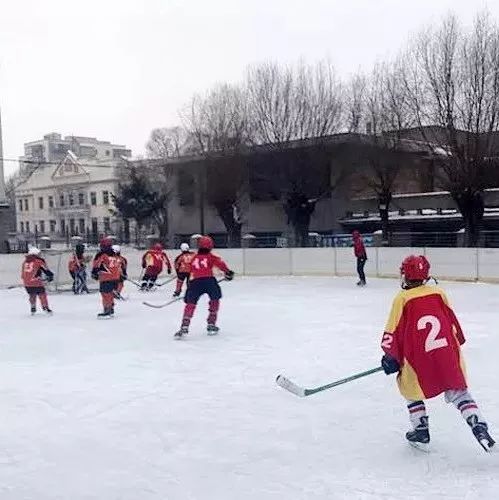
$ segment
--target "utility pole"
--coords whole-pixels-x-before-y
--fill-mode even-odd
[[[3,167],[4,163],[3,158],[3,149],[2,132],[1,109],[0,110],[0,206],[7,205],[6,195],[5,191],[4,172]]]

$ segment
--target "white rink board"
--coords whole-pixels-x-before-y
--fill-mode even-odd
[[[333,248],[293,248],[291,251],[291,275],[312,275],[316,274],[323,275],[335,275],[335,253]]]
[[[478,280],[499,280],[499,249],[493,248],[483,248],[479,249],[478,256]]]
[[[424,249],[420,248],[398,248],[384,247],[382,248],[378,248],[378,275],[381,277],[391,277],[398,278],[400,275],[400,265],[405,258],[410,255],[419,255],[424,253]]]
[[[214,253],[222,258],[227,264],[229,268],[239,275],[244,274],[244,257],[243,252],[239,249],[215,249]]]
[[[276,248],[272,249],[244,249],[245,267],[245,275],[291,275],[291,250],[288,248]]]
[[[448,249],[446,248],[425,248],[425,254],[431,265],[431,274],[440,279],[449,279],[468,280],[473,281],[477,279],[477,249],[471,248]]]

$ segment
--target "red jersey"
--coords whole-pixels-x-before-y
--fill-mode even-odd
[[[115,256],[119,259],[122,272],[125,276],[127,273],[127,264],[128,266],[127,260],[124,256],[120,255]]]
[[[92,273],[94,274],[98,271],[99,282],[119,281],[121,277],[121,261],[119,256],[113,255],[108,255],[100,251],[95,257],[93,262],[93,266]]]
[[[360,236],[358,237],[354,237],[353,239],[354,253],[355,257],[366,257],[366,251],[365,246],[361,237]]]
[[[467,388],[464,364],[461,354],[460,347],[465,341],[461,327],[453,311],[450,307],[445,293],[439,288],[423,285],[399,293],[394,300],[381,345],[383,350],[398,361],[401,367],[398,377],[399,390],[406,399],[413,400],[432,398],[447,390],[458,390]]]
[[[175,269],[177,273],[191,273],[191,264],[196,254],[191,251],[187,252],[183,252],[177,256],[174,262]]]
[[[68,269],[71,274],[71,272],[75,273],[79,271],[81,269],[85,267],[85,261],[84,257],[79,258],[76,254],[73,254],[70,259],[68,263]]]
[[[167,268],[167,269],[171,270],[171,263],[167,255],[164,251],[160,251],[151,249],[151,250],[146,251],[142,259],[142,267],[154,272],[154,273],[159,274],[162,272],[164,264]]]
[[[27,255],[22,265],[21,276],[23,283],[25,287],[44,287],[45,282],[42,278],[42,275],[53,276],[52,272],[48,268],[45,260],[39,256],[33,255]]]
[[[229,271],[229,269],[225,262],[218,256],[212,253],[204,254],[196,253],[191,261],[190,278],[191,281],[196,279],[203,278],[214,277],[213,270],[215,267],[225,273]]]

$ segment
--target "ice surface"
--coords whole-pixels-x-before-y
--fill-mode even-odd
[[[367,288],[358,290],[351,278],[245,278],[223,284],[225,296],[220,315],[221,335],[208,338],[204,332],[206,304],[203,300],[187,340],[173,342],[182,307],[180,303],[156,311],[141,305],[144,296],[127,285],[130,301],[118,304],[115,320],[99,321],[94,317],[100,309],[99,296],[51,295],[54,317],[30,317],[24,290],[0,291],[0,500],[153,500],[188,500],[445,499],[499,499],[499,454],[484,454],[455,409],[438,399],[429,402],[433,443],[430,455],[413,450],[403,441],[408,422],[405,407],[392,379],[381,373],[301,400],[274,384],[277,373],[283,373],[301,385],[314,387],[374,366],[380,361],[379,338],[398,282],[390,280],[370,280]],[[472,392],[499,438],[499,380],[498,375],[499,335],[497,329],[499,295],[497,285],[453,284],[446,286],[469,339],[465,347]],[[168,297],[162,288],[146,299],[161,302]]]

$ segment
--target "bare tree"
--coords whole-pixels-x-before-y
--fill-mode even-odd
[[[147,157],[156,159],[161,158],[163,159],[178,157],[187,152],[188,148],[188,136],[187,131],[182,127],[177,126],[173,127],[166,127],[153,129],[146,145]]]
[[[368,79],[360,77],[353,80],[350,90],[351,95],[348,101],[350,108],[349,113],[351,129],[365,128],[367,136],[359,136],[358,154],[360,162],[361,180],[361,188],[367,187],[377,198],[382,230],[383,240],[387,244],[389,233],[389,212],[394,190],[404,162],[402,151],[404,147],[404,131],[413,125],[412,116],[409,112],[407,93],[401,77],[403,67],[401,61],[391,64],[378,64],[374,69]]]
[[[191,137],[197,153],[203,155],[205,159],[198,173],[198,181],[200,197],[200,203],[204,203],[204,197],[213,206],[227,230],[229,246],[240,246],[243,211],[242,199],[247,190],[247,169],[243,149],[252,142],[250,124],[248,118],[246,93],[241,88],[229,85],[219,85],[203,96],[198,95],[193,98],[189,109],[183,116],[186,128]]]
[[[403,76],[410,99],[411,109],[422,138],[433,152],[438,161],[440,181],[444,188],[448,189],[462,215],[465,227],[467,246],[473,246],[478,243],[484,212],[483,190],[497,183],[495,172],[497,153],[494,149],[499,120],[499,28],[486,13],[477,16],[471,32],[465,32],[454,17],[447,18],[440,27],[427,29],[417,37],[405,56],[412,63]]]
[[[275,152],[273,167],[266,173],[271,176],[279,176],[281,198],[284,210],[288,217],[288,224],[292,227],[296,244],[303,245],[307,244],[310,221],[318,199],[331,193],[330,175],[331,157],[325,139],[341,129],[344,109],[343,89],[330,63],[322,62],[315,65],[307,65],[302,63],[295,67],[282,67],[273,63],[265,64],[249,68],[246,80],[246,84],[253,135],[257,144],[265,144],[268,149]],[[291,141],[314,138],[313,148],[295,148],[290,155]],[[322,192],[317,192],[317,178],[321,180],[319,188]],[[320,172],[327,174],[321,176]]]

